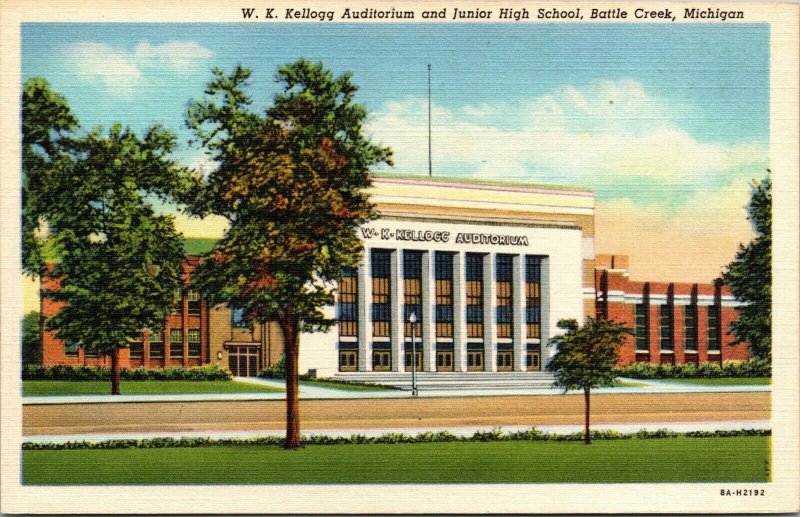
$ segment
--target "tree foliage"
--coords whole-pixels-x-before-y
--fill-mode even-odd
[[[554,373],[557,384],[566,390],[583,390],[585,398],[585,442],[590,444],[589,424],[590,420],[590,392],[592,388],[611,386],[616,376],[614,368],[618,360],[618,351],[624,342],[625,336],[632,333],[624,325],[603,319],[594,319],[589,317],[582,328],[574,318],[558,321],[558,327],[565,330],[564,334],[551,338],[549,345],[557,348],[555,355],[547,365],[547,370]]]
[[[41,362],[40,329],[40,317],[38,311],[30,311],[23,316],[22,325],[22,364],[37,364]]]
[[[56,201],[49,193],[53,190],[48,187],[50,182],[72,163],[72,157],[69,151],[70,136],[78,127],[78,120],[71,111],[65,98],[51,89],[48,82],[41,78],[32,78],[24,83],[22,95],[22,263],[25,274],[40,276],[45,262],[43,248],[45,243],[40,228],[46,224],[46,214]]]
[[[756,236],[747,246],[740,245],[736,257],[727,267],[722,276],[724,283],[728,285],[736,299],[745,304],[738,309],[739,317],[729,326],[738,343],[748,343],[752,358],[771,359],[771,291],[772,281],[771,244],[772,240],[771,229],[771,180],[768,176],[762,180],[753,182],[751,198],[748,208],[748,216]]]
[[[298,332],[325,330],[334,322],[323,313],[323,307],[333,305],[333,283],[342,268],[358,264],[362,247],[354,229],[374,215],[365,190],[370,184],[368,173],[370,166],[390,162],[390,150],[374,145],[363,135],[362,125],[367,115],[366,109],[353,101],[357,89],[348,73],[336,77],[321,64],[302,60],[280,67],[275,78],[281,88],[263,115],[253,110],[247,91],[251,71],[238,65],[229,75],[215,68],[204,98],[189,105],[187,124],[218,166],[209,176],[205,195],[196,199],[195,212],[199,215],[211,213],[226,217],[231,223],[225,234],[194,275],[194,282],[212,302],[229,304],[243,309],[249,322],[278,321],[283,332],[287,365],[287,403],[291,414],[292,397],[296,395]],[[287,447],[299,446],[297,423],[287,422]],[[287,421],[298,418],[287,413]]]

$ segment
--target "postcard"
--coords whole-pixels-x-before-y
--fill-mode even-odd
[[[2,512],[7,513],[417,514],[422,513],[775,513],[800,511],[798,292],[800,6],[788,3],[382,1],[244,2],[4,3],[2,8],[2,313]]]

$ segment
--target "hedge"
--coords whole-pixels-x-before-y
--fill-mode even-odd
[[[399,444],[405,443],[470,442],[513,441],[553,441],[557,442],[572,441],[578,442],[584,439],[583,432],[567,434],[551,434],[533,428],[524,431],[504,432],[499,430],[479,431],[470,436],[458,436],[447,431],[435,432],[425,432],[414,435],[399,433],[391,433],[373,437],[355,434],[349,437],[334,437],[323,435],[304,436],[301,442],[305,445]],[[214,439],[205,437],[133,439],[120,439],[97,442],[87,442],[45,443],[25,442],[21,445],[23,450],[112,449],[139,448],[190,448],[224,446],[283,446],[284,438],[275,436],[242,439]],[[653,431],[643,430],[633,433],[623,433],[611,430],[591,431],[591,437],[596,440],[658,439],[679,438],[715,438],[745,436],[771,436],[771,430],[751,429],[678,432],[662,429]]]
[[[742,362],[725,362],[721,366],[717,363],[708,363],[694,364],[690,363],[674,365],[668,364],[635,363],[615,370],[616,376],[643,379],[688,378],[709,378],[732,377],[740,378],[771,377],[771,361],[763,359],[753,359]]]
[[[171,381],[175,380],[192,381],[227,381],[232,379],[231,372],[216,365],[209,365],[189,368],[174,367],[159,369],[150,369],[140,368],[120,370],[120,379],[125,380],[136,380]],[[46,367],[39,365],[24,365],[22,375],[23,380],[68,380],[72,381],[93,380],[109,380],[111,375],[110,369],[106,367],[78,365],[79,366],[59,365]]]

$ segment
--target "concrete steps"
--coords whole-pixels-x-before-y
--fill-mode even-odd
[[[418,388],[426,390],[489,390],[532,389],[553,388],[554,378],[552,374],[544,372],[418,372],[416,378]],[[381,384],[405,390],[411,390],[411,372],[341,372],[336,374],[334,378],[348,381]]]

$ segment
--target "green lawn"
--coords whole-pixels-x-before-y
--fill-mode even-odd
[[[612,384],[611,388],[612,387],[643,387],[647,385],[645,384],[640,382],[636,382],[624,381],[615,380]]]
[[[771,384],[771,378],[767,377],[744,378],[728,377],[722,377],[720,378],[685,378],[663,379],[658,379],[659,381],[663,381],[679,383],[715,386],[744,385],[767,385]]]
[[[234,381],[130,381],[122,380],[120,386],[121,394],[133,395],[146,394],[181,394],[204,393],[239,393],[262,392],[282,392],[280,388],[263,385],[257,385]],[[96,395],[110,394],[111,385],[110,381],[23,381],[23,396]]]
[[[300,450],[286,451],[276,446],[227,446],[196,448],[86,450],[22,450],[24,484],[263,484],[280,483],[541,483],[708,482],[761,482],[769,480],[770,437],[749,437],[597,440],[590,447],[577,442],[516,441],[349,445],[312,445]]]
[[[219,239],[207,238],[186,238],[183,240],[184,250],[187,255],[201,255],[210,251]]]
[[[347,391],[379,391],[392,390],[393,388],[382,386],[353,383],[347,383],[334,381],[318,380],[299,380],[300,385],[312,386],[342,390]]]

